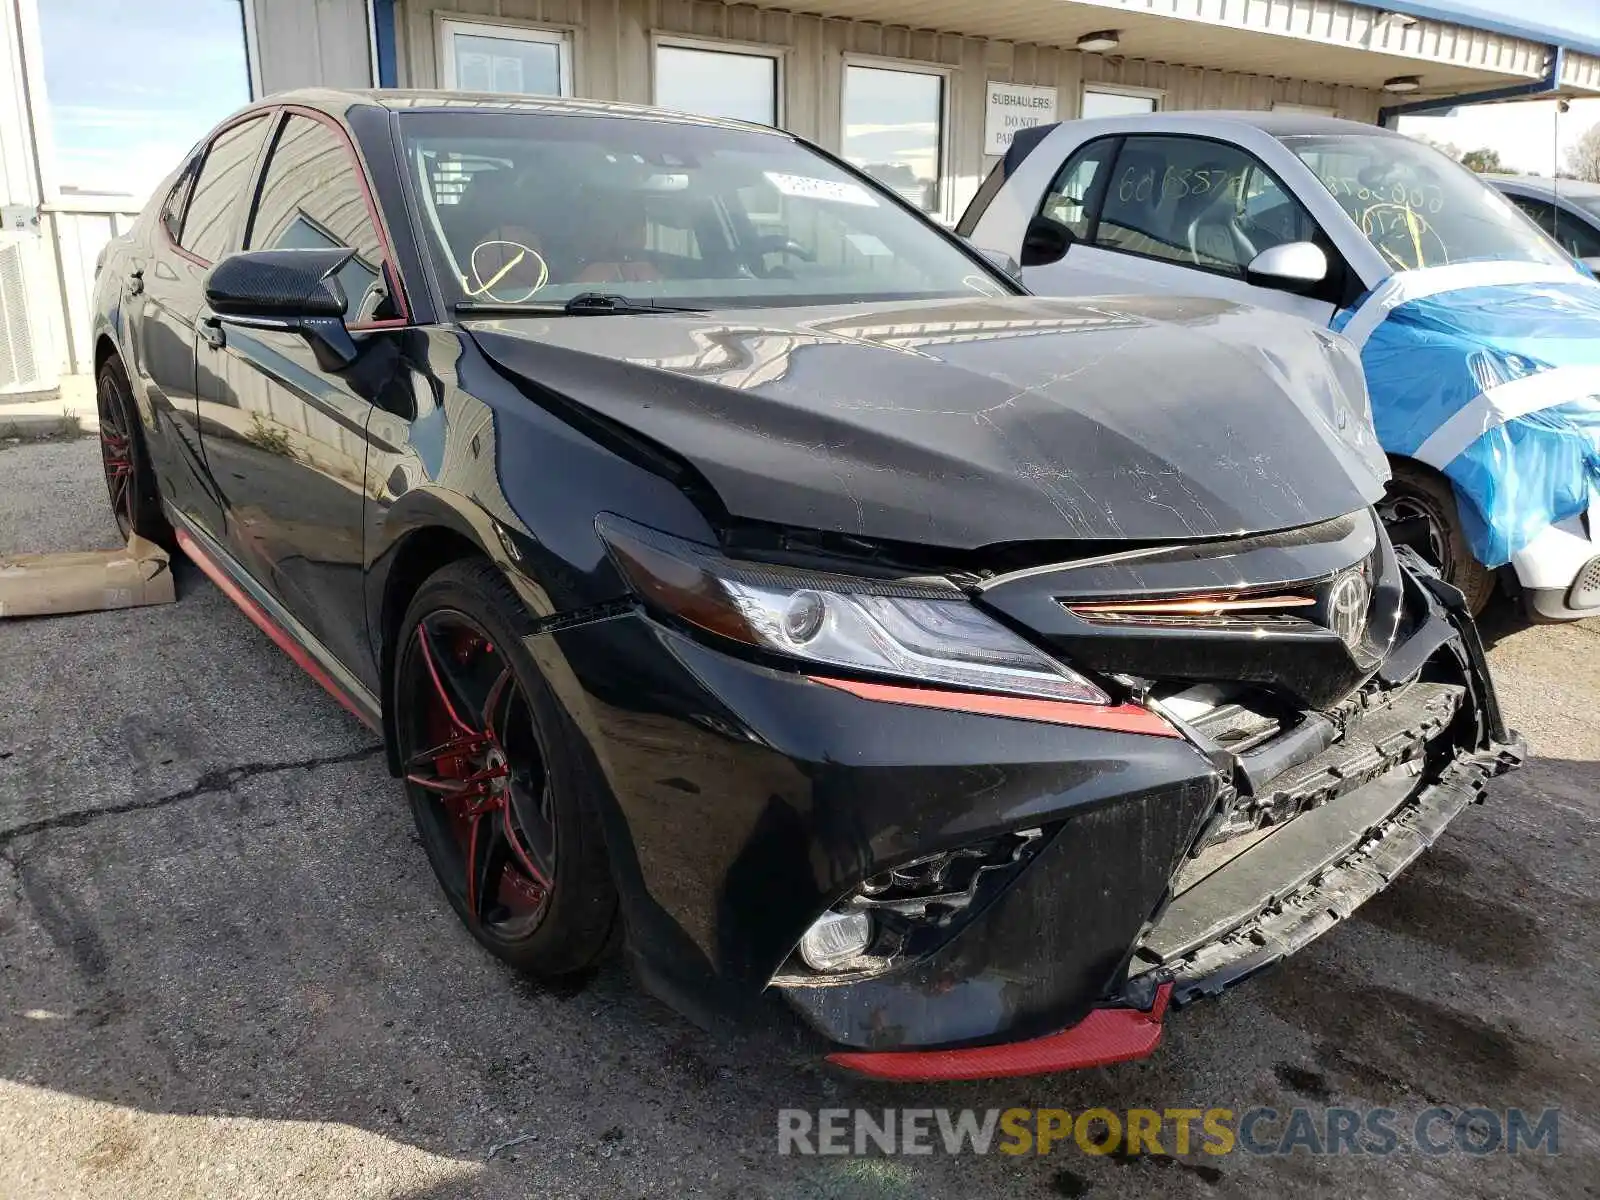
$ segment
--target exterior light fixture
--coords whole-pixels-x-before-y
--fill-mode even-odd
[[[1116,49],[1120,43],[1120,32],[1116,30],[1104,30],[1087,34],[1077,40],[1076,49],[1087,52],[1106,52]]]
[[[1416,91],[1420,86],[1420,78],[1416,76],[1397,76],[1385,80],[1382,85],[1382,90],[1399,93]]]

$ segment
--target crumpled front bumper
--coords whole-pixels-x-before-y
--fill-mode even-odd
[[[1209,870],[1204,859],[1228,848],[1215,834],[1227,809],[1239,809],[1242,798],[1221,792],[1127,960],[1087,1018],[1057,1032],[1009,1043],[881,1053],[835,1052],[829,1060],[846,1069],[884,1079],[955,1079],[1064,1070],[1144,1057],[1157,1046],[1164,1012],[1202,997],[1214,996],[1281,960],[1328,930],[1395,879],[1468,805],[1482,800],[1488,780],[1520,764],[1524,751],[1520,737],[1504,728],[1477,634],[1457,592],[1411,560],[1409,601],[1427,613],[1390,666],[1406,674],[1425,665],[1430,676],[1460,671],[1455,682],[1397,688],[1395,701],[1351,723],[1334,747],[1269,779],[1257,790],[1306,805],[1291,820],[1240,836],[1246,846]]]
[[[843,1067],[890,1078],[954,1078],[1055,1070],[1140,1056],[1156,1045],[1163,1007],[1221,989],[1318,935],[1384,884],[1481,791],[1481,782],[1519,758],[1518,741],[1504,729],[1475,630],[1456,593],[1412,560],[1405,587],[1408,631],[1381,668],[1386,688],[1417,699],[1416,720],[1391,704],[1369,725],[1370,755],[1351,736],[1268,777],[1256,760],[1255,799],[1294,771],[1294,812],[1269,804],[1275,828],[1203,880],[1212,892],[1198,921],[1192,864],[1217,837],[1219,814],[1239,807],[1247,771],[1194,736],[1078,727],[875,700],[725,653],[636,613],[555,632],[544,656],[609,786],[600,803],[636,966],[651,988],[703,1020],[754,1009],[783,1015]],[[794,949],[810,923],[873,875],[922,855],[1040,828],[1036,852],[965,913],[941,943],[876,971],[833,978],[798,965]],[[1321,765],[1338,766],[1342,779],[1327,787],[1307,780]],[[1160,941],[1186,911],[1198,934]]]

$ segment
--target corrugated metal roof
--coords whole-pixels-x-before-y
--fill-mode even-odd
[[[979,7],[966,0],[805,0],[804,9],[825,16],[1020,42],[1071,47],[1086,33],[1110,28],[1119,31],[1118,57],[1370,88],[1395,75],[1421,75],[1424,93],[1447,94],[1521,83],[1540,78],[1546,70],[1547,49],[1544,43],[1438,21],[1399,22],[1372,7],[1338,0],[1286,0],[1242,5],[1236,0],[992,0]],[[790,7],[779,0],[757,0],[767,7]]]

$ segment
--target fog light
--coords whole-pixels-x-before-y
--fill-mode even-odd
[[[806,932],[800,942],[800,953],[807,965],[818,971],[834,971],[864,951],[871,940],[872,920],[868,913],[859,911],[841,913],[829,911],[823,914]]]

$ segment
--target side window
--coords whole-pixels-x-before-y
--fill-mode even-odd
[[[1117,138],[1103,138],[1082,147],[1070,157],[1047,189],[1040,209],[1041,213],[1068,228],[1079,240],[1087,238],[1091,221],[1091,191],[1110,169],[1110,160],[1115,151]]]
[[[319,120],[291,113],[275,140],[263,178],[247,242],[249,250],[350,247],[357,253],[337,274],[347,300],[346,319],[353,323],[399,316],[385,280],[380,237],[369,212],[365,186],[349,145],[341,135]]]
[[[1212,271],[1242,277],[1245,264],[1267,248],[1290,241],[1319,240],[1315,223],[1298,201],[1250,154],[1233,145],[1187,137],[1130,137],[1125,140],[1108,181],[1095,239],[1097,245]]]
[[[219,134],[210,145],[195,180],[177,241],[183,249],[208,263],[215,262],[233,248],[238,223],[244,208],[243,200],[269,123],[269,115],[263,114],[235,125]]]
[[[1505,197],[1530,218],[1545,232],[1553,237],[1556,237],[1556,213],[1552,205],[1530,197],[1515,195],[1508,195]]]
[[[171,239],[176,243],[181,233],[181,228],[185,208],[194,184],[198,159],[188,162],[169,192],[162,206],[159,220]]]
[[[1576,258],[1588,258],[1600,256],[1600,232],[1583,220],[1565,211],[1560,211],[1555,215],[1557,241]]]

